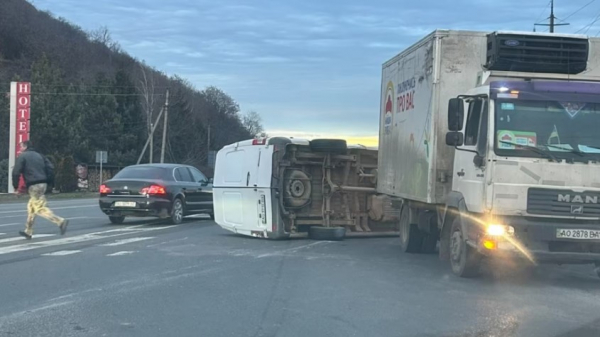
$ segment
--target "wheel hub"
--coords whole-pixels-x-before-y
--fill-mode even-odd
[[[451,248],[450,246],[451,254],[451,259],[454,261],[459,261],[462,251],[462,236],[460,232],[461,231],[456,231],[452,234],[451,243]]]
[[[290,188],[290,192],[292,195],[293,196],[298,198],[303,196],[305,191],[305,187],[303,182],[299,180],[294,180],[291,184]]]

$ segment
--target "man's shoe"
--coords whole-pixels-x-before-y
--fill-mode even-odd
[[[32,235],[27,234],[25,231],[19,231],[19,235],[23,236],[24,237],[28,240],[31,240],[32,239]]]
[[[65,235],[66,231],[67,231],[67,227],[69,223],[69,220],[65,220],[60,224],[59,229],[60,227],[60,233],[61,235]]]

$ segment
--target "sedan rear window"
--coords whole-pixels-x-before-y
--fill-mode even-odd
[[[153,179],[168,180],[172,180],[172,174],[170,174],[172,170],[160,167],[147,167],[140,166],[136,167],[129,167],[125,168],[118,173],[113,177],[116,179]]]

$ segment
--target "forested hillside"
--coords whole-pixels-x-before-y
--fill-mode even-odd
[[[235,100],[214,86],[199,91],[183,78],[167,75],[146,65],[122,50],[117,41],[113,41],[108,30],[103,28],[91,32],[87,32],[61,18],[54,17],[51,13],[40,11],[25,0],[0,0],[0,112],[0,192],[5,188],[9,134],[9,98],[10,82],[16,80],[32,82],[31,121],[31,139],[39,151],[51,156],[64,175],[74,175],[73,165],[77,163],[93,164],[96,149],[109,151],[109,165],[123,166],[135,163],[149,134],[150,126],[156,119],[165,103],[165,94],[169,89],[169,119],[165,161],[190,164],[202,168],[206,163],[209,139],[211,150],[216,150],[226,144],[251,137],[261,129],[258,115],[242,116]],[[153,157],[155,163],[160,157],[162,127],[161,123],[155,132]],[[142,162],[149,162],[148,150]]]

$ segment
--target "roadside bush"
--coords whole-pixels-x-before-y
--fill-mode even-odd
[[[77,176],[75,166],[75,162],[72,156],[65,156],[67,157],[57,158],[55,165],[55,181],[54,188],[58,190],[63,193],[68,192],[74,192],[77,188]]]
[[[7,193],[8,191],[8,159],[5,159],[0,161],[0,193]]]

